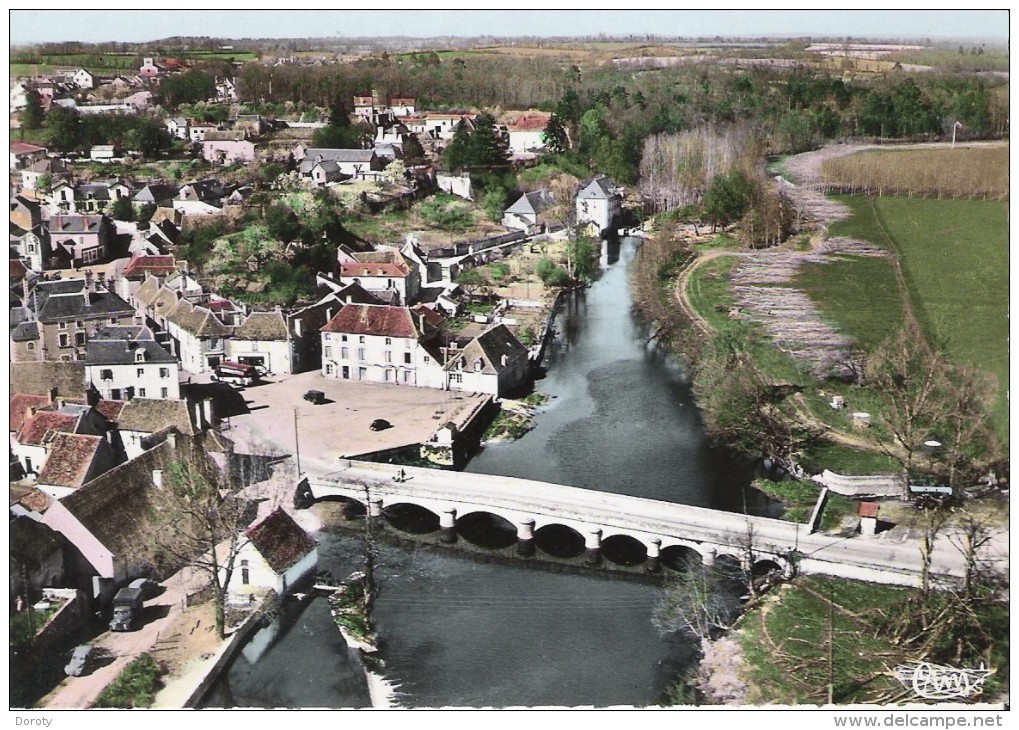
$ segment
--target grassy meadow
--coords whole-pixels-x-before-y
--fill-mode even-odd
[[[832,225],[831,234],[859,237],[889,248],[899,256],[911,306],[929,338],[959,364],[974,365],[990,375],[997,384],[997,397],[992,410],[996,429],[1006,444],[1008,427],[1008,222],[1006,202],[990,200],[939,200],[919,198],[850,196],[841,199],[854,210],[851,219]],[[872,347],[891,334],[903,319],[891,263],[887,260],[858,258],[830,264],[805,267],[799,281],[829,318],[865,346]]]

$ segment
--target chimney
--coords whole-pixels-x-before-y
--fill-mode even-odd
[[[57,387],[52,387],[49,391],[49,401],[51,404],[55,402],[58,396],[59,391]]]
[[[93,271],[89,269],[85,271],[84,279],[85,283],[84,291],[90,292],[94,291]]]
[[[106,288],[106,271],[100,271],[97,275],[97,284],[99,288]]]
[[[160,469],[153,469],[152,472],[152,479],[153,485],[157,488],[162,488],[163,484],[163,471]]]
[[[177,442],[176,439],[177,435],[175,431],[171,430],[167,432],[166,441],[170,444],[170,448],[175,451],[177,446]]]
[[[425,327],[425,318],[424,313],[419,311],[418,313],[419,330],[420,328],[421,333],[424,333]]]

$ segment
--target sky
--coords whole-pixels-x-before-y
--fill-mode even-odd
[[[600,10],[339,10],[65,10],[11,9],[10,14],[10,45],[52,41],[100,42],[105,41],[142,42],[174,36],[203,36],[229,38],[270,38],[392,36],[558,35],[645,34],[689,36],[748,36],[783,35],[956,38],[971,37],[1007,40],[1010,16],[1007,10]]]

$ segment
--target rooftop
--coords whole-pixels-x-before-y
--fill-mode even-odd
[[[317,543],[282,509],[278,508],[258,524],[248,529],[246,533],[254,546],[274,571],[281,574],[314,549]]]

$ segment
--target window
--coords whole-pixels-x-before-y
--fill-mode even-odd
[[[65,348],[69,347],[70,342],[69,335],[65,334],[59,334],[59,345],[61,348]]]
[[[404,370],[402,374],[402,379],[404,383],[408,383],[409,381],[409,371]]]
[[[392,344],[392,338],[388,337],[386,337],[385,340],[385,345],[389,346],[390,345]]]
[[[100,380],[113,380],[113,374],[112,369],[101,369],[100,372]]]
[[[404,352],[404,364],[411,364],[412,362],[412,353],[408,352]]]
[[[80,347],[85,345],[85,332],[76,332],[75,335],[75,344]]]
[[[358,348],[358,359],[363,361],[364,359],[365,361],[365,348]]]
[[[323,353],[325,357],[329,358],[332,357],[332,347],[330,346],[326,346]]]
[[[117,321],[117,319],[112,317],[108,319],[108,324],[112,325],[116,325]]]
[[[462,383],[462,374],[458,373],[452,373],[450,377],[451,383]]]
[[[360,337],[359,335],[359,344],[364,344],[365,342],[365,336],[361,335]]]
[[[34,350],[35,348],[35,343],[31,341],[27,343],[27,349],[30,350]]]
[[[342,334],[341,337],[341,341],[343,342],[347,342],[348,339],[346,334]]]
[[[170,369],[167,367],[160,367],[159,372],[160,378],[168,378],[170,375]]]
[[[69,355],[62,355],[59,359],[63,362],[69,362],[71,359]]]
[[[81,328],[85,327],[84,326],[84,322],[82,321],[76,321],[75,323],[76,327]]]
[[[325,368],[326,374],[327,375],[333,375],[334,373],[334,367],[332,363],[327,363]]]
[[[135,362],[144,362],[145,358],[145,350],[140,350],[135,353]]]
[[[384,378],[385,382],[389,382],[390,380],[390,371],[391,370],[387,369],[384,372]]]
[[[60,322],[58,326],[60,328],[59,329],[63,330],[67,329],[68,322]]]
[[[430,363],[430,357],[426,355],[424,356],[423,357],[423,362],[426,364]]]
[[[258,351],[259,347],[259,346],[258,342],[253,342],[252,345],[252,350],[254,351]]]
[[[139,388],[138,391],[138,397],[143,398],[147,397],[146,396],[146,389],[144,388]]]
[[[161,397],[165,399],[169,397],[168,388],[164,387],[160,389]]]
[[[384,354],[386,364],[387,363],[391,363],[392,361],[392,352],[388,350],[386,350]]]
[[[145,373],[145,372],[144,368],[137,368],[136,371],[136,375],[139,379],[140,378],[144,377]]]
[[[349,348],[347,347],[341,347],[341,359],[348,359],[349,357]]]

